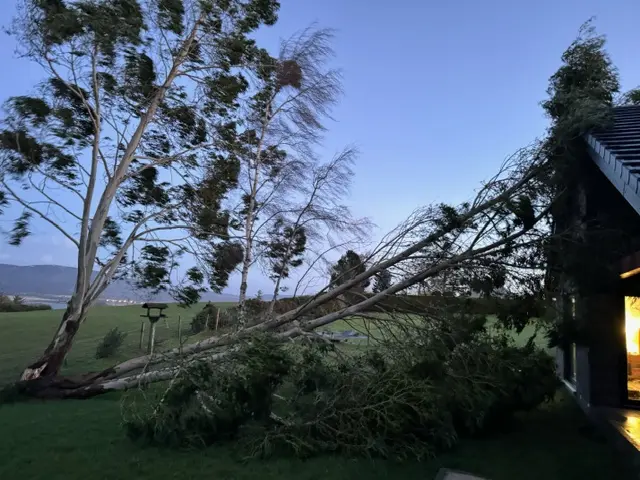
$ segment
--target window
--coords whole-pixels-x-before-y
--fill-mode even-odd
[[[626,346],[627,368],[627,400],[640,400],[640,297],[625,297],[625,330]]]

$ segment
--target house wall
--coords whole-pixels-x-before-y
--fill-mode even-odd
[[[613,249],[610,243],[601,250],[603,255],[614,269],[615,279],[598,291],[593,292],[583,301],[581,314],[586,328],[587,338],[588,387],[590,391],[590,401],[592,405],[616,407],[626,403],[627,360],[626,356],[624,296],[640,296],[640,283],[637,278],[626,280],[618,280],[620,259],[640,250],[640,217],[632,207],[600,171],[595,165],[589,163],[586,191],[586,219],[587,229],[594,228],[622,232]],[[578,365],[580,370],[585,365]]]
[[[615,293],[595,296],[585,299],[586,339],[585,354],[581,364],[579,360],[578,369],[588,370],[585,388],[589,388],[589,401],[590,405],[618,407],[624,403],[626,391],[626,357],[624,327],[624,295],[620,293]]]
[[[595,281],[591,291],[576,293],[573,279],[564,277],[562,290],[576,296],[576,317],[585,333],[584,342],[577,346],[575,395],[584,406],[605,406],[620,407],[626,400],[626,352],[624,332],[624,295],[640,296],[640,277],[623,281],[618,278],[618,265],[622,258],[640,250],[640,217],[597,167],[589,162],[585,166],[583,181],[576,204],[575,222],[581,227],[577,230],[579,238],[582,232],[622,232],[619,239],[611,243],[611,238],[601,245],[594,245],[593,255],[605,260],[612,266],[612,271],[606,282]],[[563,375],[566,370],[564,352],[559,352],[556,361],[559,373]],[[571,316],[565,309],[564,313],[558,317],[558,322]],[[589,238],[604,238],[598,234]],[[583,261],[587,262],[592,259],[587,256]]]

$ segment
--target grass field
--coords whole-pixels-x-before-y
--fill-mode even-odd
[[[627,478],[614,451],[588,426],[587,421],[571,400],[561,395],[556,402],[522,416],[513,430],[498,436],[463,442],[457,449],[428,462],[408,462],[400,464],[391,461],[322,457],[304,461],[289,459],[242,462],[228,447],[214,447],[197,451],[179,451],[140,447],[127,440],[120,426],[120,395],[111,394],[89,400],[34,402],[0,406],[0,480],[25,479],[154,479],[292,479],[300,480],[323,479],[432,479],[441,466],[469,471],[493,480],[601,479]],[[138,307],[97,307],[80,331],[66,368],[67,372],[94,370],[106,367],[115,361],[141,353],[138,348],[138,332],[142,310]],[[49,340],[60,318],[61,311],[0,314],[0,384],[14,380],[25,365],[39,354]],[[129,332],[123,350],[117,359],[96,360],[94,356],[96,344],[113,325]],[[169,329],[162,322],[158,326],[158,338],[164,341],[163,346],[177,343],[179,314],[182,318],[184,331],[188,331],[189,321],[199,307],[186,311],[172,305],[169,309]],[[332,328],[352,329],[353,325],[339,323]]]
[[[85,323],[81,327],[65,366],[65,373],[72,373],[86,371],[98,371],[119,361],[146,353],[138,348],[141,319],[140,315],[147,311],[138,306],[124,306],[122,307],[97,307],[91,310]],[[18,313],[0,313],[0,384],[15,379],[29,362],[36,359],[51,339],[63,313],[61,310],[50,310]],[[168,328],[163,320],[158,323],[156,329],[156,336],[160,349],[178,344],[179,334],[179,316],[182,320],[182,332],[185,336],[189,334],[189,326],[192,318],[203,306],[196,305],[188,309],[180,308],[176,305],[170,305],[166,311]],[[117,357],[98,360],[94,358],[97,344],[109,330],[116,326],[128,334]],[[145,332],[145,346],[148,329],[148,323]],[[222,308],[229,305],[222,303]]]

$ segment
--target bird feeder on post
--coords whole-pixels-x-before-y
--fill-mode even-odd
[[[141,306],[148,311],[146,314],[141,315],[141,317],[147,318],[150,323],[150,328],[147,347],[147,353],[151,355],[153,353],[155,338],[156,323],[162,318],[166,318],[166,315],[161,312],[169,306],[163,303],[146,303]],[[142,323],[140,335],[140,348],[142,348],[143,337],[144,333],[144,320]]]

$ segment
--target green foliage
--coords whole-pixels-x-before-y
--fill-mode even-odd
[[[623,97],[622,102],[625,105],[640,105],[640,88],[635,88],[626,93]]]
[[[479,441],[462,441],[453,449],[432,460],[398,462],[333,455],[322,455],[309,459],[282,457],[255,461],[239,459],[235,442],[224,442],[206,449],[136,448],[122,432],[122,406],[130,407],[132,401],[140,402],[159,386],[144,390],[132,389],[123,396],[116,393],[85,401],[24,401],[17,388],[12,388],[15,403],[0,405],[0,423],[5,434],[0,436],[0,458],[9,459],[0,465],[0,479],[50,479],[55,465],[55,476],[70,480],[110,478],[116,479],[175,480],[176,471],[184,478],[200,478],[280,480],[351,480],[359,478],[375,480],[435,478],[442,465],[474,473],[488,479],[542,480],[558,478],[558,472],[566,472],[569,477],[598,480],[634,478],[623,471],[618,453],[610,443],[602,440],[570,394],[562,389],[554,402],[518,416],[518,426]],[[60,310],[42,312],[2,314],[0,318],[2,329],[0,336],[0,384],[14,385],[25,365],[41,352],[42,344],[50,340],[51,328],[60,322]],[[133,331],[140,327],[140,306],[109,307],[98,306],[90,311],[85,327],[80,330],[75,342],[79,348],[72,352],[63,375],[102,370],[113,365],[113,359],[94,360],[96,340],[114,326]],[[119,356],[139,355],[137,336],[129,335]],[[168,333],[174,340],[178,338],[177,324],[174,320]],[[123,462],[122,458],[130,458],[133,452],[137,461]],[[90,428],[83,422],[79,418],[91,419]],[[164,334],[165,328],[158,328],[158,334]]]
[[[361,256],[352,250],[348,250],[331,268],[330,274],[332,286],[338,286],[351,280],[366,271],[366,264],[362,261]],[[359,288],[363,290],[369,285],[370,281],[371,280],[367,279],[361,282]]]
[[[131,412],[125,420],[125,427],[129,437],[172,446],[201,446],[235,438],[241,427],[249,421],[262,422],[267,421],[272,408],[273,394],[290,368],[291,361],[280,344],[267,337],[256,336],[221,365],[205,362],[199,362],[186,366],[182,375],[165,392],[153,409],[141,414]]]
[[[25,304],[23,298],[19,296],[14,296],[12,299],[5,295],[0,294],[0,312],[26,312],[31,311],[50,310],[53,308],[49,305],[43,304]]]
[[[283,458],[255,461],[239,459],[232,445],[220,445],[206,449],[133,448],[130,441],[123,437],[121,425],[121,397],[112,395],[89,401],[20,402],[0,407],[0,423],[7,434],[0,436],[0,457],[11,459],[0,466],[3,479],[18,479],[43,480],[51,477],[51,466],[55,465],[56,475],[67,480],[76,480],[107,477],[142,480],[175,480],[176,472],[184,479],[203,478],[245,480],[257,478],[261,480],[349,480],[358,479],[377,480],[434,479],[443,465],[494,480],[557,480],[559,476],[597,480],[634,478],[634,473],[627,470],[614,446],[605,441],[569,395],[562,391],[554,402],[528,413],[520,415],[518,427],[483,441],[464,442],[457,448],[432,460],[399,462],[327,455],[309,459]],[[83,422],[78,422],[78,418],[91,418],[91,429]],[[122,458],[131,458],[133,452],[136,460],[122,462]],[[34,463],[34,454],[41,460]],[[90,447],[92,455],[86,454]]]
[[[0,176],[5,184],[0,190],[0,207],[29,203],[35,210],[46,204],[35,216],[27,211],[15,220],[9,241],[17,246],[31,233],[30,222],[38,217],[57,218],[53,226],[82,243],[89,238],[100,239],[98,253],[91,244],[79,269],[100,267],[107,274],[96,277],[100,282],[127,275],[136,284],[153,291],[169,289],[168,276],[186,250],[185,241],[169,243],[170,230],[192,233],[190,247],[197,241],[199,251],[213,250],[210,260],[200,265],[204,278],[188,278],[170,292],[184,304],[196,302],[207,281],[216,292],[225,286],[230,272],[238,265],[237,245],[229,243],[229,215],[223,202],[237,185],[239,154],[218,138],[234,138],[247,130],[240,107],[248,100],[249,77],[265,53],[250,35],[262,25],[271,25],[277,20],[278,0],[239,0],[213,1],[161,0],[146,2],[139,0],[22,0],[12,31],[23,55],[43,67],[42,80],[29,94],[6,98],[0,130]],[[65,202],[65,198],[93,197],[92,208],[83,210]],[[70,221],[80,229],[65,230]],[[57,190],[72,194],[58,198]]]
[[[125,423],[128,436],[158,444],[199,446],[234,440],[253,456],[288,454],[304,457],[325,453],[340,453],[351,456],[378,456],[394,458],[423,458],[453,446],[462,438],[499,428],[516,412],[533,408],[552,397],[557,386],[553,359],[544,352],[536,350],[531,342],[519,347],[506,335],[484,332],[484,318],[457,314],[427,319],[424,324],[361,354],[343,355],[330,344],[311,342],[292,348],[266,335],[252,338],[219,362],[203,361],[186,365],[165,392],[139,410],[129,410]]]
[[[619,225],[631,225],[628,221],[615,220],[611,217],[621,213],[617,207],[613,212],[596,212],[595,204],[590,204],[587,212],[584,191],[603,191],[604,198],[605,188],[597,185],[588,164],[582,160],[588,155],[582,136],[592,129],[606,128],[611,119],[611,108],[620,87],[618,74],[605,47],[605,36],[597,35],[590,21],[582,26],[578,37],[562,55],[562,65],[550,79],[548,91],[549,98],[541,104],[552,121],[544,147],[544,153],[551,161],[553,168],[546,183],[554,202],[552,208],[553,226],[556,236],[547,245],[547,254],[549,261],[547,288],[553,290],[561,286],[567,289],[567,279],[571,280],[580,293],[585,294],[596,292],[607,286],[612,278],[611,264],[626,253],[622,247],[631,241]]]
[[[605,36],[597,35],[590,20],[582,26],[578,37],[562,55],[563,65],[550,77],[548,91],[549,99],[543,102],[542,106],[554,123],[551,128],[552,147],[566,146],[580,135],[601,123],[608,116],[607,107],[612,107],[615,94],[619,91],[619,76],[605,48]]]
[[[201,332],[208,328],[212,329],[215,328],[215,320],[218,313],[218,309],[215,305],[210,302],[208,302],[202,310],[196,314],[192,320],[190,327],[192,333],[196,334]]]
[[[118,327],[110,329],[97,346],[95,356],[98,359],[113,357],[118,351],[122,345],[127,334],[128,333],[120,331]]]
[[[159,22],[162,27],[167,29],[178,35],[182,34],[183,28],[183,18],[185,10],[182,0],[159,0],[158,5],[158,12]]]
[[[502,325],[515,331],[520,332],[529,324],[533,318],[540,318],[544,317],[548,305],[539,295],[529,294],[524,294],[511,301],[494,302],[495,307],[494,311]]]
[[[391,312],[422,315],[426,313],[439,311],[462,312],[469,314],[492,315],[498,312],[503,323],[509,328],[520,329],[531,318],[540,317],[545,307],[543,300],[536,296],[524,296],[517,298],[511,298],[485,297],[479,298],[444,296],[440,295],[395,295],[386,297],[361,313],[387,313]],[[351,304],[360,302],[372,294],[365,293],[351,298],[344,298],[331,302],[327,302],[305,314],[306,318],[323,315]],[[298,296],[277,299],[274,306],[274,314],[281,314],[305,305],[314,297],[310,296]],[[247,299],[246,307],[251,316],[256,316],[267,310],[269,302],[256,299]]]
[[[373,288],[373,293],[379,293],[391,287],[392,283],[392,276],[390,270],[384,269],[375,276]]]
[[[237,242],[229,241],[217,243],[213,247],[211,253],[207,256],[206,261],[211,267],[212,274],[210,278],[210,285],[212,290],[219,293],[227,284],[229,276],[235,267],[242,261],[244,252],[241,244]]]
[[[287,225],[283,219],[279,218],[270,229],[268,240],[263,243],[266,251],[265,255],[270,267],[270,275],[272,279],[283,278],[287,278],[290,273],[290,269],[298,267],[302,265],[307,239],[305,229],[294,225]]]
[[[135,267],[137,274],[137,286],[151,291],[156,292],[168,289],[171,284],[170,273],[171,269],[177,265],[175,261],[172,257],[172,253],[169,247],[161,244],[147,244],[141,249],[140,256],[137,260]]]
[[[221,308],[210,302],[208,302],[193,318],[191,324],[191,330],[194,334],[207,330],[216,330],[216,321],[218,329],[226,329],[230,327],[236,327],[239,323],[240,313],[237,305]],[[249,325],[256,323],[262,318],[261,315],[267,311],[268,302],[265,302],[259,299],[248,299],[245,304],[245,313],[246,323]]]
[[[32,217],[32,213],[30,211],[24,210],[15,222],[10,234],[9,244],[15,246],[19,246],[24,238],[30,235],[29,225],[29,221]]]

